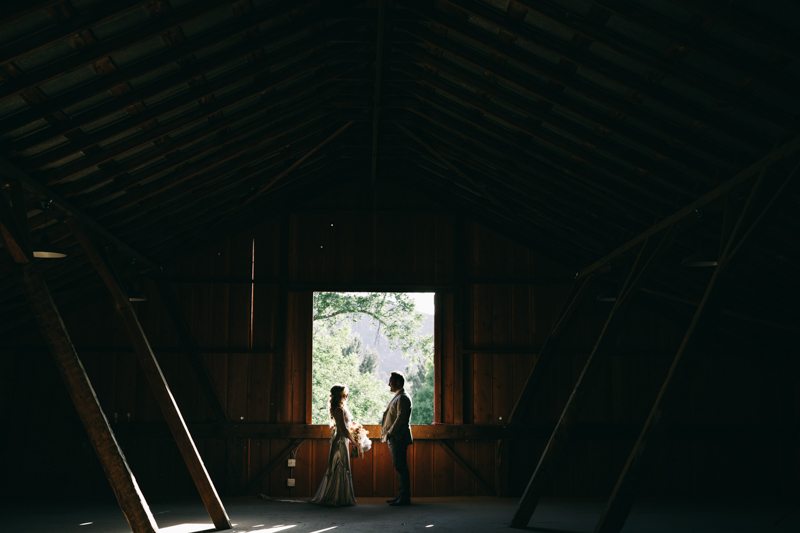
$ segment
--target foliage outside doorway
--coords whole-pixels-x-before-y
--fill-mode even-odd
[[[433,321],[432,314],[427,316],[420,311],[414,293],[353,293],[315,292],[313,299],[312,401],[312,424],[328,424],[327,405],[330,387],[336,383],[346,384],[350,390],[348,405],[354,419],[364,424],[379,424],[384,410],[392,395],[388,387],[388,371],[381,368],[381,353],[401,353],[402,359],[394,358],[394,367],[401,363],[406,366],[388,369],[402,371],[406,377],[406,389],[413,399],[412,424],[431,424],[433,420],[433,349],[433,333],[424,333],[424,325]],[[369,324],[369,332],[362,326]]]

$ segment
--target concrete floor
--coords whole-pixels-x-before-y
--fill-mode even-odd
[[[234,526],[231,533],[302,533],[448,531],[468,532],[515,531],[506,527],[516,507],[517,499],[473,498],[417,498],[411,507],[389,507],[382,498],[360,498],[357,507],[328,508],[298,503],[267,502],[253,498],[225,498],[224,504]],[[680,503],[655,500],[638,501],[623,532],[704,532],[779,533],[800,531],[800,505],[763,503],[717,504]],[[1,532],[6,533],[126,533],[130,531],[118,507],[112,503],[72,503],[52,499],[38,502],[0,502]],[[527,530],[545,533],[580,533],[592,531],[605,503],[602,499],[543,499]],[[200,503],[152,503],[151,508],[162,533],[192,533],[212,530],[209,517]]]

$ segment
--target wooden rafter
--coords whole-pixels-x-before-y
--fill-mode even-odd
[[[479,44],[493,50],[505,57],[522,63],[539,75],[543,76],[559,86],[568,88],[585,98],[646,123],[668,135],[690,145],[700,144],[700,136],[684,128],[678,128],[664,120],[658,119],[634,103],[637,99],[630,101],[599,90],[597,86],[581,79],[566,71],[560,69],[554,65],[525,52],[521,49],[492,39],[485,33],[475,28],[465,28],[461,23],[457,27]],[[453,54],[479,68],[484,69],[526,90],[532,82],[528,77],[513,71],[507,66],[484,57],[453,39],[441,36],[419,24],[411,22],[399,22],[395,26],[429,44]],[[753,141],[752,131],[748,134],[734,126],[732,133],[746,144],[765,147],[763,141]],[[719,122],[711,116],[697,110],[692,110],[712,123]],[[451,26],[455,26],[455,22],[448,22]]]
[[[604,27],[610,12],[598,9],[602,14],[582,20],[558,9],[532,2],[522,2],[539,16],[545,16],[578,34],[581,38],[571,40],[568,44],[548,37],[512,16],[504,16],[475,0],[452,0],[455,4],[472,14],[501,27],[512,34],[526,39],[559,54],[562,59],[597,71],[612,78],[627,79],[628,83],[638,86],[656,86],[665,74],[687,85],[725,102],[726,106],[733,105],[784,128],[793,129],[784,111],[775,106],[758,102],[739,91],[709,78],[694,74],[691,70],[683,68],[661,55],[641,46],[633,46],[623,42],[622,38]],[[641,82],[637,84],[633,74],[620,74],[618,67],[612,63],[600,60],[596,54],[588,55],[587,50],[593,42],[609,50],[649,67],[645,74],[640,77]],[[656,95],[663,98],[665,92],[657,90]],[[667,96],[669,100],[675,97]]]
[[[147,269],[154,270],[158,268],[153,262],[133,249],[113,235],[62,197],[56,194],[3,158],[0,158],[0,174],[6,177],[21,182],[26,189],[45,198],[50,199],[60,208],[73,216],[81,223],[117,246],[135,258]]]
[[[678,211],[662,220],[604,257],[581,270],[578,275],[582,277],[615,260],[622,255],[628,252],[638,244],[667,227],[680,223],[684,219],[694,214],[699,209],[729,193],[733,188],[753,177],[775,162],[794,154],[800,147],[800,136],[786,143],[767,154],[758,161],[746,168],[724,183]]]
[[[585,51],[565,44],[542,33],[531,31],[525,31],[525,37],[536,45],[561,55],[568,63],[558,68],[534,54],[526,52],[521,48],[497,39],[492,39],[487,32],[482,31],[476,26],[461,21],[467,17],[444,18],[444,13],[425,7],[420,0],[406,0],[412,9],[429,19],[441,24],[452,31],[507,58],[513,59],[532,68],[556,82],[576,86],[577,80],[571,79],[568,73],[581,67],[592,70],[609,79],[628,87],[630,91],[637,93],[636,101],[647,98],[673,110],[695,118],[704,124],[716,127],[744,143],[766,148],[767,144],[755,139],[751,130],[725,117],[686,99],[681,98],[655,84],[642,83],[642,79],[630,72]],[[770,110],[758,109],[762,114],[767,113],[775,122],[786,123],[785,115],[777,109]]]
[[[129,299],[118,278],[113,271],[110,262],[96,246],[92,239],[74,218],[68,218],[67,223],[100,275],[112,296],[121,319],[125,327],[147,380],[178,447],[215,527],[219,530],[230,529],[230,521],[191,436],[181,413],[167,383]]]
[[[791,57],[800,61],[800,40],[795,33],[772,24],[769,28],[765,27],[765,21],[753,13],[734,5],[725,5],[715,0],[671,0],[676,4],[703,18],[724,26]]]
[[[684,54],[686,49],[692,49],[721,63],[727,67],[741,73],[749,80],[759,80],[783,90],[788,94],[792,94],[798,90],[797,82],[744,55],[714,43],[691,31],[686,27],[659,16],[644,8],[632,3],[621,0],[588,0],[594,5],[603,10],[617,15],[669,41],[671,50],[665,52],[676,52],[679,56]],[[544,8],[532,0],[521,0],[519,1],[534,10],[541,12]]]

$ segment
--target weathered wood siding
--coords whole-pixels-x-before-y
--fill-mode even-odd
[[[531,250],[463,217],[424,206],[410,210],[347,211],[362,199],[352,189],[326,205],[344,205],[333,212],[318,204],[273,218],[165,269],[178,298],[231,422],[310,423],[311,290],[348,287],[438,287],[436,329],[436,422],[447,424],[504,425],[569,289],[573,273]],[[735,354],[712,353],[704,359],[685,401],[683,424],[741,429],[724,435],[683,433],[671,442],[642,491],[649,494],[682,495],[728,494],[743,490],[742,472],[769,494],[783,494],[797,489],[797,456],[789,440],[775,434],[758,439],[761,427],[790,430],[797,421],[798,397],[795,381],[781,376],[781,370]],[[680,327],[643,308],[635,308],[618,340],[619,349],[603,372],[582,418],[588,429],[576,437],[552,488],[555,495],[608,495],[656,395],[683,333]],[[137,424],[162,419],[108,298],[65,318],[107,416],[111,419],[145,495],[193,494],[194,489],[171,439],[137,437]],[[35,336],[8,342],[0,358],[3,425],[23,428],[35,451],[47,447],[54,458],[43,465],[57,474],[55,485],[102,492],[102,474],[94,464],[46,352],[12,347],[35,345]],[[561,336],[558,357],[536,395],[530,422],[543,429],[541,438],[512,442],[511,495],[522,491],[601,328],[609,307],[593,300],[585,304]],[[136,304],[137,312],[187,422],[211,422],[210,407],[180,347],[178,337],[153,285],[146,286],[149,301]],[[236,494],[287,446],[286,440],[197,438],[197,445],[221,493]],[[482,488],[434,442],[421,440],[409,449],[413,496],[482,495]],[[378,442],[366,458],[352,461],[357,496],[394,495],[396,480],[386,446]],[[315,439],[299,446],[293,496],[310,496],[324,473],[329,444]],[[495,486],[495,440],[463,440],[449,444],[491,486]],[[4,440],[4,491],[27,470],[10,459],[26,453],[17,440]],[[289,469],[281,465],[261,482],[260,492],[288,496]],[[60,430],[68,437],[41,444]],[[31,422],[31,416],[50,421],[44,425]],[[794,477],[782,475],[790,467]]]

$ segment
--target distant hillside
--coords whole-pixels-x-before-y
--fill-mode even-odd
[[[378,334],[377,330],[372,327],[370,317],[365,315],[360,321],[352,325],[352,331],[361,337],[365,347],[374,347],[378,352],[380,356],[380,360],[378,376],[388,381],[388,377],[391,371],[397,370],[402,372],[408,364],[408,360],[403,355],[402,350],[390,350],[388,341],[382,334]],[[424,314],[424,318],[423,325],[420,331],[420,336],[434,333],[434,315],[430,314]]]

